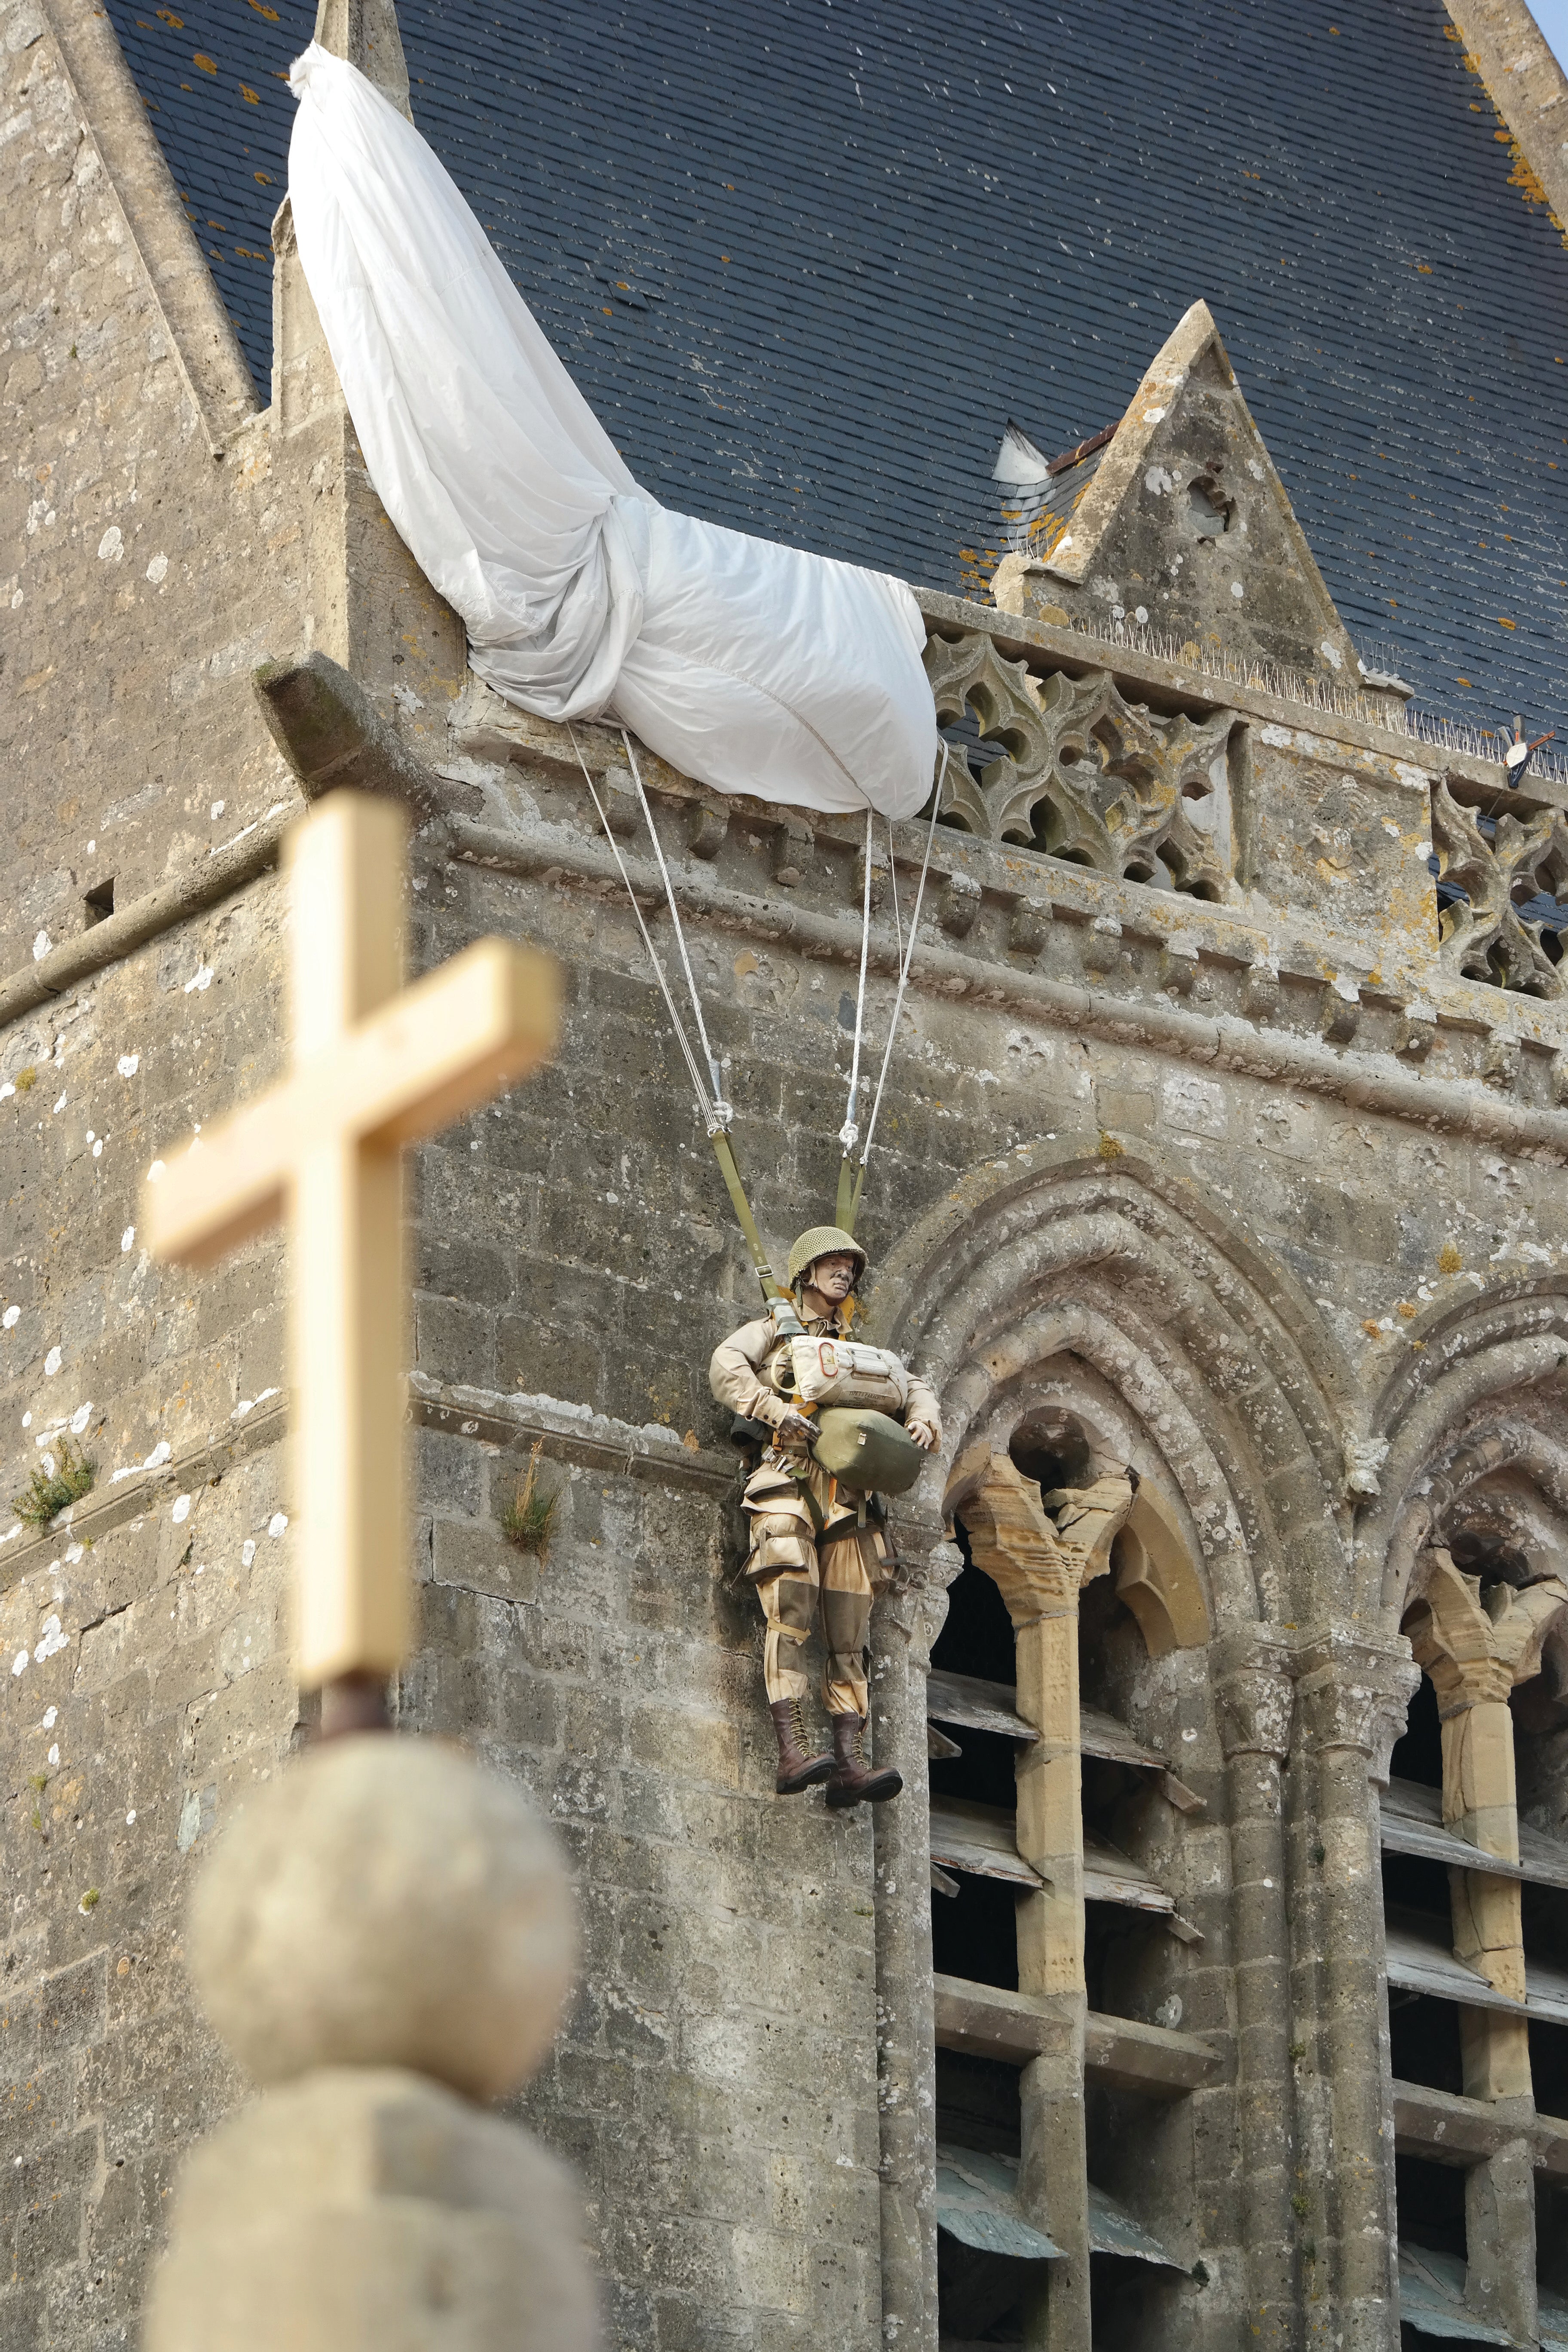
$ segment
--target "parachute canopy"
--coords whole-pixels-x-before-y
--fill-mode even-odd
[[[931,795],[938,743],[933,701],[921,666],[925,625],[908,587],[889,576],[773,544],[668,510],[639,488],[521,299],[450,176],[421,135],[356,68],[312,43],[290,71],[299,105],[289,152],[290,195],[299,253],[374,485],[393,522],[429,580],[466,622],[473,670],[513,704],[549,719],[606,719],[624,725],[681,772],[716,788],[830,813],[872,808],[892,819],[914,814]]]

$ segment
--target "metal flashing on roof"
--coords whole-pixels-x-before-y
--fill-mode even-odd
[[[1466,2263],[1457,2256],[1410,2245],[1402,2241],[1398,2248],[1400,2321],[1419,2335],[1445,2340],[1509,2347],[1509,2352],[1535,2352],[1533,2341],[1519,2339],[1465,2308]]]
[[[1537,2286],[1537,2326],[1543,2352],[1568,2352],[1568,2301],[1549,2288]]]
[[[1185,2273],[1185,2266],[1173,2259],[1150,2231],[1104,2190],[1089,2181],[1088,2188],[1089,2240],[1091,2253],[1111,2254],[1143,2261]]]
[[[1120,425],[1119,421],[1081,441],[1072,448],[1059,455],[1049,462],[1047,471],[1053,477],[1060,475],[1081,463],[1084,459],[1100,450],[1113,439]]]
[[[938,2227],[977,2251],[1024,2260],[1040,2261],[1063,2259],[1063,2252],[1046,2232],[1026,2219],[1017,2201],[1017,2160],[941,2143],[936,2149],[936,2210]]]

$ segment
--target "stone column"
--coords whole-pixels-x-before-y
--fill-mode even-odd
[[[269,464],[292,494],[300,539],[306,625],[305,643],[279,653],[321,650],[353,673],[387,719],[429,760],[446,756],[447,712],[466,678],[467,647],[463,625],[425,578],[391,524],[373,488],[300,260],[289,200],[286,197],[273,221],[273,374]],[[319,0],[314,37],[323,47],[354,64],[410,121],[409,81],[393,0]],[[398,705],[392,699],[395,684],[410,689]]]
[[[927,1781],[926,1701],[931,1647],[946,1617],[948,1588],[963,1568],[963,1555],[938,1526],[900,1517],[895,1530],[901,1573],[878,1608],[870,1689],[873,1751],[879,1763],[896,1762],[906,1781],[902,1798],[875,1808],[876,1973],[881,2210],[882,2333],[889,2352],[938,2352],[938,2321],[934,2161],[935,2089],[931,1985],[929,1792]]]
[[[1298,1947],[1299,1975],[1316,1981],[1316,2130],[1292,2198],[1300,2244],[1316,2250],[1313,2265],[1303,2259],[1303,2294],[1327,2294],[1336,2313],[1343,2352],[1384,2352],[1398,2340],[1392,2103],[1383,1990],[1383,1920],[1379,1812],[1372,1776],[1374,1766],[1384,1771],[1394,1723],[1402,1721],[1416,1673],[1403,1651],[1368,1644],[1345,1629],[1332,1625],[1305,1641],[1299,1650],[1298,1695],[1304,1741],[1303,1795],[1310,1810],[1301,1825],[1291,1912],[1299,1937],[1315,1944],[1315,1955]]]
[[[1290,1656],[1261,1626],[1214,1644],[1218,1731],[1226,1768],[1231,1859],[1230,1953],[1236,2022],[1236,2106],[1239,2147],[1237,2242],[1246,2250],[1248,2326],[1262,2347],[1292,2346],[1300,2338],[1299,2284],[1292,2211],[1294,2119],[1287,1859],[1281,1777],[1290,1744],[1294,1696]],[[1216,2193],[1232,2192],[1229,2158],[1223,2157]]]
[[[1458,1572],[1447,1550],[1434,1549],[1417,1567],[1417,1591],[1405,1620],[1416,1658],[1433,1680],[1443,1731],[1443,1821],[1456,1834],[1485,1851],[1516,1863],[1519,1855],[1513,1727],[1508,1696],[1513,1686],[1540,1672],[1542,1639],[1568,1600],[1568,1588],[1553,1577],[1521,1590],[1493,1584],[1483,1606],[1479,1580]],[[1526,1996],[1520,1882],[1480,1873],[1450,1873],[1455,1955],[1521,2005]],[[1466,2094],[1487,2101],[1529,2097],[1531,2086],[1526,2021],[1489,2011],[1460,2011]]]
[[[1026,2339],[1032,2352],[1089,2352],[1091,2340],[1083,2074],[1086,2013],[1078,1624],[1079,1586],[1109,1569],[1111,1542],[1131,1508],[1132,1490],[1124,1472],[1110,1472],[1081,1493],[1062,1496],[1059,1528],[1047,1517],[1037,1485],[1024,1478],[1008,1457],[982,1444],[955,1465],[947,1501],[963,1517],[975,1563],[994,1579],[1010,1612],[1016,1637],[1017,1710],[1042,1736],[1018,1755],[1016,1837],[1019,1851],[1047,1884],[1017,1906],[1018,1983],[1065,2029],[1059,2043],[1029,2063],[1021,2075],[1021,2201],[1064,2251],[1029,2321]]]
[[[1540,1671],[1542,1641],[1568,1601],[1568,1585],[1552,1577],[1521,1590],[1498,1582],[1482,1597],[1479,1579],[1458,1571],[1447,1550],[1433,1549],[1418,1564],[1405,1624],[1416,1657],[1432,1679],[1438,1704],[1443,1745],[1443,1814],[1446,1826],[1484,1852],[1518,1862],[1517,1799],[1510,1690]],[[1467,2303],[1479,2315],[1526,2341],[1536,2336],[1533,2105],[1528,2034],[1521,1886],[1519,1881],[1457,1868],[1449,1873],[1455,1954],[1522,2006],[1517,2018],[1490,2010],[1459,2009],[1465,2091],[1519,2123],[1519,2135],[1466,2174]]]
[[[220,1843],[196,1887],[187,1938],[188,1964],[209,2020],[265,2094],[230,2117],[186,2158],[176,2189],[170,2246],[153,2278],[145,2326],[145,2352],[331,2352],[384,2343],[413,2352],[593,2352],[597,2340],[593,2285],[582,2253],[583,2215],[571,2179],[526,2133],[479,2105],[513,2089],[535,2066],[554,2032],[575,1964],[573,1906],[556,1843],[518,1792],[444,1743],[377,1735],[342,1738],[310,1752],[252,1798]]]

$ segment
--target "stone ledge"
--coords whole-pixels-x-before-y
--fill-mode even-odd
[[[1568,2126],[1533,2117],[1525,2101],[1486,2102],[1395,2079],[1392,2083],[1396,2149],[1466,2169],[1497,2154],[1502,2147],[1523,2137],[1537,2140],[1537,2164],[1545,2162],[1541,2150],[1543,2134],[1551,2134],[1561,2151],[1561,2160],[1546,2168],[1568,2170]]]
[[[132,1519],[142,1516],[163,1495],[194,1490],[286,1434],[288,1399],[280,1391],[257,1406],[221,1434],[210,1436],[160,1464],[143,1466],[98,1489],[32,1536],[15,1539],[0,1550],[0,1592],[20,1580],[37,1562],[69,1542],[94,1543]]]
[[[1381,755],[1461,786],[1465,794],[1495,792],[1504,781],[1500,761],[1494,763],[1344,712],[1273,695],[1261,688],[1168,662],[1156,654],[1072,628],[1030,619],[940,592],[916,588],[915,598],[927,623],[985,634],[1006,659],[1018,660],[1043,654],[1066,670],[1103,670],[1124,691],[1159,695],[1194,716],[1228,708],[1241,716]],[[1568,806],[1568,786],[1531,775],[1528,785],[1510,796],[1510,806],[1529,810]]]
[[[528,1450],[538,1441],[547,1457],[645,1479],[661,1479],[723,1493],[737,1486],[739,1458],[711,1449],[691,1449],[671,1433],[656,1436],[657,1424],[636,1426],[556,1401],[439,1383],[416,1370],[410,1377],[410,1419],[418,1426],[514,1452]]]
[[[0,1028],[38,1008],[82,980],[129,956],[137,949],[231,895],[277,865],[292,809],[279,803],[237,838],[81,933],[61,942],[42,958],[0,980]]]
[[[1162,997],[1127,996],[1007,965],[929,939],[917,952],[910,984],[922,992],[1049,1019],[1084,1034],[1346,1100],[1358,1108],[1456,1132],[1475,1134],[1512,1150],[1534,1146],[1568,1158],[1568,1114],[1512,1103],[1479,1083],[1405,1074],[1390,1054],[1346,1051],[1294,1032],[1259,1029],[1239,1014],[1205,1015]],[[684,912],[737,934],[794,950],[806,958],[847,964],[858,962],[859,924],[797,903],[773,901],[718,883],[707,872],[680,877]],[[625,888],[610,852],[553,827],[547,835],[515,834],[458,819],[450,827],[454,856],[461,862],[519,878],[618,894]],[[653,903],[662,887],[652,864],[628,856],[626,872],[640,902]],[[873,930],[868,969],[895,979],[898,959],[893,938]]]
[[[1028,1995],[938,1974],[933,1977],[935,2038],[938,2045],[1022,2066],[1047,2052],[1061,2056],[1071,2043],[1070,2023]],[[1085,2074],[1103,2084],[1163,2099],[1184,2095],[1212,2081],[1221,2072],[1222,2055],[1205,2039],[1153,2025],[1090,2011],[1085,2024]]]
[[[640,1427],[551,1401],[442,1385],[416,1371],[410,1375],[408,1418],[412,1425],[521,1453],[540,1441],[547,1456],[597,1470],[727,1493],[737,1484],[737,1460],[715,1450],[689,1450],[679,1438],[655,1439],[652,1424]],[[40,1559],[55,1555],[68,1542],[95,1542],[150,1509],[164,1495],[192,1490],[288,1434],[289,1397],[279,1391],[233,1425],[152,1467],[142,1467],[94,1492],[41,1531],[14,1539],[0,1550],[0,1593],[21,1580]]]

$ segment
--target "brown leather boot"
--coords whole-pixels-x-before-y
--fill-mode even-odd
[[[860,1746],[865,1719],[854,1714],[836,1714],[830,1717],[834,1738],[835,1766],[826,1791],[826,1805],[831,1809],[847,1809],[863,1801],[873,1803],[887,1801],[902,1791],[902,1777],[895,1768],[878,1769],[866,1766]]]
[[[795,1795],[828,1779],[834,1770],[834,1759],[824,1751],[813,1756],[806,1754],[807,1740],[798,1698],[769,1703],[778,1741],[778,1764],[774,1789],[779,1795]]]

